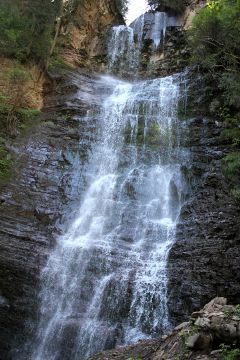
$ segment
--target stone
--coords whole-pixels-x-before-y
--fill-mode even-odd
[[[209,328],[210,326],[210,320],[206,317],[201,318],[199,317],[195,322],[194,324],[199,327],[202,328]]]
[[[194,185],[189,190],[189,199],[183,206],[176,232],[176,240],[169,253],[168,264],[168,304],[171,320],[175,325],[187,320],[190,314],[200,309],[217,294],[221,294],[224,299],[228,298],[236,303],[240,303],[240,262],[236,259],[240,259],[240,207],[231,196],[228,183],[222,172],[221,159],[228,150],[219,140],[220,134],[223,129],[223,125],[216,127],[215,119],[206,118],[192,115],[184,124],[189,130],[188,137],[182,139],[192,150],[193,163],[187,171],[186,175]],[[222,305],[227,301],[223,300]],[[200,105],[196,106],[199,110]]]
[[[203,311],[206,312],[210,312],[214,311],[216,305],[220,305],[221,307],[225,305],[227,305],[227,299],[223,297],[216,297],[207,304],[204,306]]]
[[[202,315],[204,313],[201,311],[195,311],[197,312],[193,312],[191,316],[191,318],[195,319]]]
[[[176,327],[175,326],[174,331],[180,331],[186,328],[189,324],[189,322],[184,322],[182,323]]]
[[[211,335],[207,334],[200,333],[196,333],[188,338],[186,342],[186,346],[190,349],[195,350],[205,350],[209,348],[211,344],[212,340],[212,339]]]

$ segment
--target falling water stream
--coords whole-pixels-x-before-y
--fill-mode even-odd
[[[181,152],[179,148],[179,129],[177,115],[178,103],[180,96],[181,74],[168,77],[130,83],[107,76],[100,79],[112,92],[106,97],[98,116],[99,135],[97,141],[92,146],[92,152],[87,165],[91,171],[86,189],[75,218],[64,235],[59,238],[43,272],[40,310],[41,316],[31,358],[35,360],[85,359],[100,350],[149,338],[167,331],[169,327],[167,300],[167,279],[166,264],[169,250],[174,241],[176,225],[181,207],[184,184],[181,174]],[[126,68],[133,66],[135,50],[133,43],[133,34],[129,28],[121,26],[113,30],[111,62],[114,62],[120,51],[125,52],[124,48],[127,41],[128,59],[125,63]]]

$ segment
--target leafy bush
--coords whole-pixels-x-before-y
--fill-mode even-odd
[[[223,171],[225,175],[228,179],[232,188],[231,192],[233,196],[236,200],[240,200],[240,187],[238,186],[240,177],[240,152],[233,152],[224,157],[222,161]]]
[[[232,347],[228,345],[223,344],[221,345],[221,349],[222,359],[225,360],[238,360],[240,357],[240,349],[238,348],[232,348]]]
[[[41,111],[37,109],[20,109],[19,112],[20,116],[21,114],[23,118],[27,120],[31,119],[41,114]]]
[[[0,144],[0,180],[4,179],[8,175],[12,161],[10,156],[8,152],[5,149],[3,144]]]
[[[210,76],[208,80],[211,86],[215,88],[212,94],[216,96],[216,92],[220,93],[225,106],[228,106],[232,108],[239,109],[240,105],[239,101],[240,83],[240,19],[239,15],[240,9],[240,2],[237,0],[217,0],[215,1],[209,1],[207,6],[201,10],[194,20],[193,27],[190,33],[190,40],[192,47],[192,62],[200,65],[203,71],[207,72]]]
[[[234,152],[229,154],[223,158],[223,165],[226,172],[226,175],[229,176],[240,175],[240,152]]]
[[[40,62],[44,62],[49,54],[54,35],[55,21],[59,11],[62,0],[48,1],[50,0],[34,0],[28,1],[13,0],[9,1],[4,1],[0,3],[0,26],[1,30],[0,35],[0,44],[2,54],[8,57],[14,58],[22,62],[31,59],[36,60]]]
[[[174,12],[178,14],[184,12],[185,9],[187,4],[188,4],[188,1],[180,0],[148,0],[148,4],[154,9],[158,10],[163,11],[169,10]]]

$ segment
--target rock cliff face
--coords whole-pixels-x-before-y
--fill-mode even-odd
[[[166,13],[152,12],[150,11],[144,15],[144,22],[142,26],[143,41],[141,51],[139,72],[141,77],[152,77],[167,76],[177,72],[183,71],[189,64],[189,59],[191,54],[191,50],[188,43],[188,39],[187,30],[191,27],[193,19],[196,13],[205,5],[205,1],[197,0],[186,1],[188,5],[183,13],[176,13],[167,8],[160,6],[159,11],[166,11]],[[135,37],[137,38],[142,23],[137,19],[130,26],[134,28]],[[160,38],[156,38],[156,28],[159,33],[161,28],[162,35]]]
[[[86,114],[90,109],[97,108],[101,98],[102,86],[100,82],[86,75],[81,75],[76,72],[73,74],[69,73],[65,79],[56,78],[53,93],[48,93],[43,116],[39,124],[28,139],[23,139],[16,144],[13,150],[17,157],[15,169],[10,181],[0,196],[0,210],[1,214],[0,223],[0,342],[1,356],[4,360],[12,358],[9,350],[16,349],[26,341],[26,331],[32,332],[34,328],[34,318],[36,318],[36,303],[39,290],[39,282],[38,277],[49,251],[54,244],[55,237],[62,231],[62,218],[66,212],[64,208],[68,203],[68,210],[78,198],[84,184],[84,163],[88,156],[89,148],[94,141],[94,125],[96,120],[93,115],[86,118]]]
[[[186,314],[201,307],[205,302],[215,296],[225,296],[235,303],[240,303],[240,210],[238,204],[232,199],[227,182],[222,172],[221,159],[230,150],[218,139],[223,126],[218,121],[202,117],[197,117],[188,121],[188,139],[186,145],[191,148],[192,158],[192,164],[188,174],[192,190],[182,212],[177,230],[176,242],[170,252],[168,269],[169,273],[169,306],[174,324],[175,323],[186,318]]]
[[[107,52],[107,42],[108,32],[113,25],[123,24],[124,20],[118,9],[116,1],[108,0],[92,0],[94,1],[83,0],[78,7],[74,9],[71,17],[72,21],[66,20],[62,27],[61,36],[58,44],[61,45],[60,55],[69,65],[78,66],[100,71],[104,65]]]

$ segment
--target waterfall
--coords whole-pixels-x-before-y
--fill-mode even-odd
[[[87,166],[89,174],[87,184],[74,220],[63,235],[58,238],[56,247],[52,252],[42,273],[42,290],[40,296],[40,319],[35,342],[31,346],[31,360],[86,359],[98,351],[152,337],[163,333],[170,328],[167,303],[167,273],[166,269],[168,253],[173,243],[185,185],[181,175],[182,152],[179,147],[179,125],[177,115],[180,96],[181,75],[177,75],[151,80],[128,82],[106,76],[99,79],[111,93],[106,95],[101,110],[98,114],[98,139],[92,146],[92,151]],[[112,41],[115,41],[110,58],[110,70],[118,62],[129,68],[134,66],[136,50],[134,43],[133,31],[126,27],[122,26],[113,29]],[[126,55],[126,49],[130,50]]]
[[[143,41],[147,39],[152,41],[153,45],[153,52],[157,51],[165,37],[167,28],[174,26],[179,26],[181,22],[180,19],[174,16],[170,16],[164,12],[155,12],[154,14],[150,13],[145,14],[136,19],[130,26],[124,26],[124,25],[113,27],[108,47],[108,72],[116,74],[125,77],[133,76],[137,77],[140,60]]]
[[[176,26],[178,26],[178,22],[179,22],[177,18],[173,16],[168,16],[168,14],[164,12],[156,12],[154,15],[154,24],[152,28],[151,37],[152,37],[155,49],[157,49],[159,46],[161,42],[165,37],[167,27]]]
[[[144,14],[135,21],[132,27],[124,26],[124,25],[113,27],[111,37],[108,48],[108,66],[109,72],[113,73],[117,73],[119,75],[136,75],[138,68],[139,64],[143,33],[144,23]]]
[[[167,14],[163,12],[158,12],[156,13],[155,14],[155,21],[154,26],[152,32],[152,36],[154,43],[155,48],[158,48],[161,42],[162,35],[164,38],[167,26]]]

